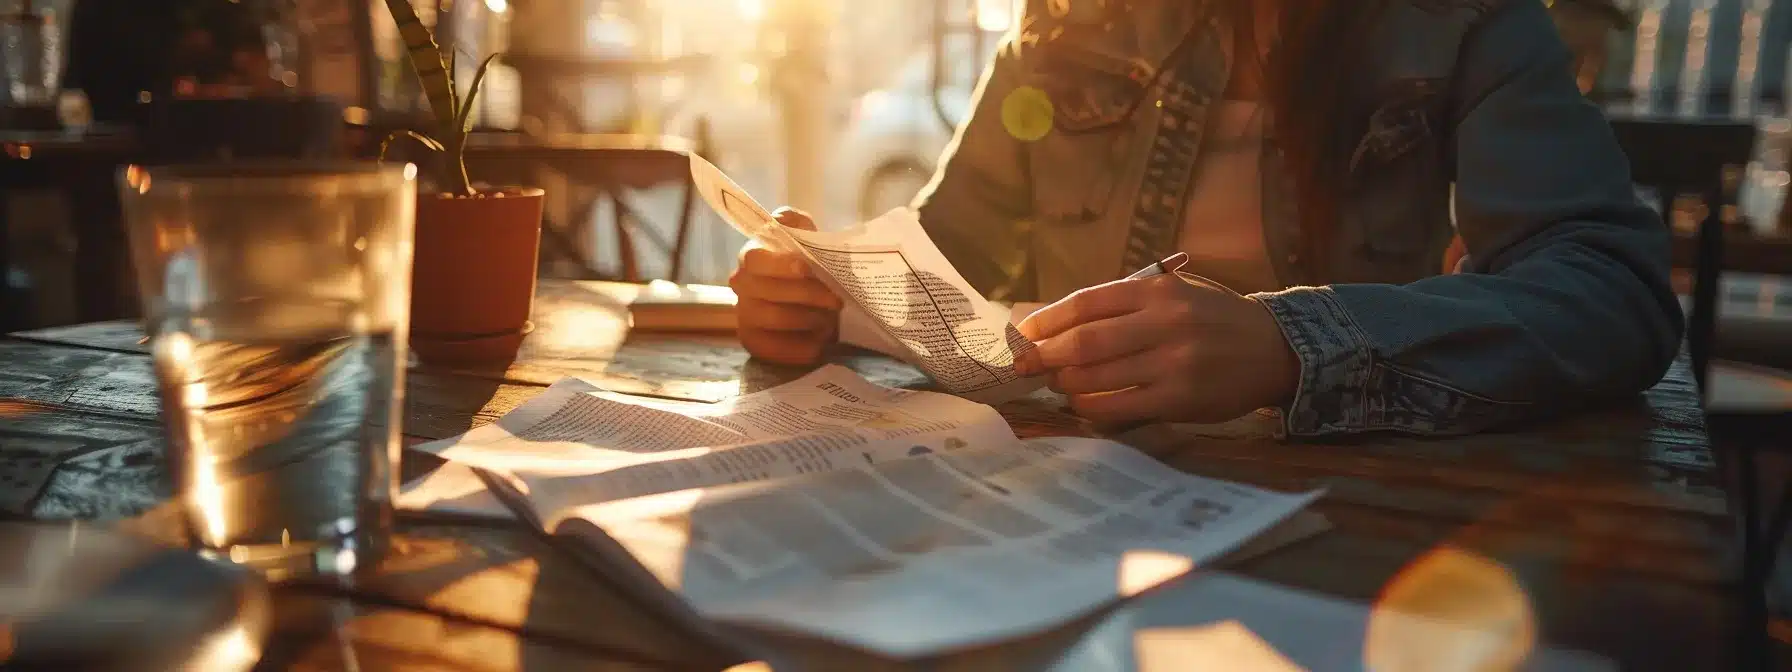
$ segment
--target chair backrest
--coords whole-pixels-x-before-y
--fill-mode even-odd
[[[1662,215],[1671,225],[1674,201],[1679,194],[1697,194],[1707,206],[1697,229],[1696,251],[1691,258],[1676,254],[1675,266],[1691,265],[1694,271],[1691,309],[1688,314],[1686,342],[1702,395],[1714,339],[1724,250],[1722,209],[1731,189],[1725,182],[1726,171],[1746,165],[1752,156],[1756,133],[1753,123],[1748,120],[1683,118],[1667,116],[1634,116],[1625,114],[1612,117],[1612,128],[1629,159],[1633,181],[1656,190]]]

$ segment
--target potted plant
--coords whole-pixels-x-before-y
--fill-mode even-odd
[[[453,82],[452,57],[446,57],[429,29],[420,21],[408,0],[386,0],[427,100],[433,126],[432,132],[400,131],[386,141],[402,136],[412,138],[438,154],[425,188],[417,197],[414,271],[410,336],[412,349],[425,363],[474,363],[511,360],[531,326],[529,320],[535,288],[544,193],[540,188],[482,187],[470,182],[463,159],[475,101],[487,70],[498,55],[493,54],[480,64],[462,101]]]

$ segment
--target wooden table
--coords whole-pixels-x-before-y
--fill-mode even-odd
[[[1433,440],[1384,436],[1321,444],[1288,444],[1264,438],[1211,438],[1185,427],[1149,427],[1121,438],[1190,472],[1281,489],[1330,488],[1316,507],[1335,529],[1228,569],[1249,577],[1352,600],[1374,602],[1395,578],[1410,579],[1439,554],[1491,559],[1517,582],[1534,615],[1542,643],[1600,653],[1629,669],[1709,669],[1727,647],[1730,526],[1686,366],[1681,363],[1655,388],[1631,402],[1551,424],[1465,438]],[[336,600],[367,613],[336,630],[388,648],[390,655],[512,670],[547,661],[619,668],[716,667],[732,661],[727,653],[683,636],[529,531],[498,525],[408,516],[390,558],[352,595],[285,594],[286,601]],[[39,519],[98,518],[171,539],[174,517],[161,476],[161,443],[150,363],[134,324],[101,323],[13,335],[0,341],[0,482],[43,477],[49,482],[36,499],[0,498],[0,510]],[[412,369],[405,432],[409,441],[444,438],[493,420],[562,376],[578,374],[617,391],[703,401],[722,399],[792,379],[803,371],[755,362],[727,337],[638,334],[624,339],[619,309],[590,287],[544,281],[536,310],[537,329],[514,364],[485,370]],[[1073,643],[1097,618],[1023,642],[949,657],[944,667],[985,670]],[[1002,408],[1020,435],[1082,433],[1083,424],[1037,398]],[[843,354],[838,361],[885,385],[923,386],[925,378],[908,366],[873,355]],[[410,477],[433,466],[425,455],[410,453],[405,466]],[[828,669],[877,669],[870,660],[828,665]],[[853,655],[813,644],[826,655]]]

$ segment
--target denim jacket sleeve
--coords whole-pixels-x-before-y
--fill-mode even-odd
[[[1489,12],[1464,40],[1452,84],[1453,144],[1457,225],[1471,258],[1465,273],[1429,278],[1406,285],[1342,284],[1257,295],[1274,316],[1302,364],[1298,390],[1284,416],[1286,431],[1296,437],[1388,430],[1422,434],[1466,433],[1639,392],[1659,380],[1678,351],[1684,320],[1669,284],[1669,233],[1658,215],[1639,201],[1631,184],[1627,161],[1602,113],[1580,95],[1567,67],[1569,56],[1541,2],[1507,2]]]
[[[974,91],[969,119],[960,126],[941,158],[941,167],[914,200],[919,221],[934,243],[967,281],[986,297],[1002,299],[1026,262],[1026,226],[1032,211],[1032,189],[1027,176],[1024,143],[1006,128],[1004,105],[1008,103],[1021,78],[1018,45],[1011,36],[1001,44]]]

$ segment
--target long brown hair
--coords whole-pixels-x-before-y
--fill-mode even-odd
[[[1367,125],[1370,100],[1360,88],[1361,57],[1367,53],[1374,24],[1388,4],[1388,0],[1282,0],[1278,16],[1280,38],[1265,67],[1266,100],[1274,114],[1276,132],[1295,191],[1301,235],[1297,245],[1307,270],[1323,275],[1354,144]]]

